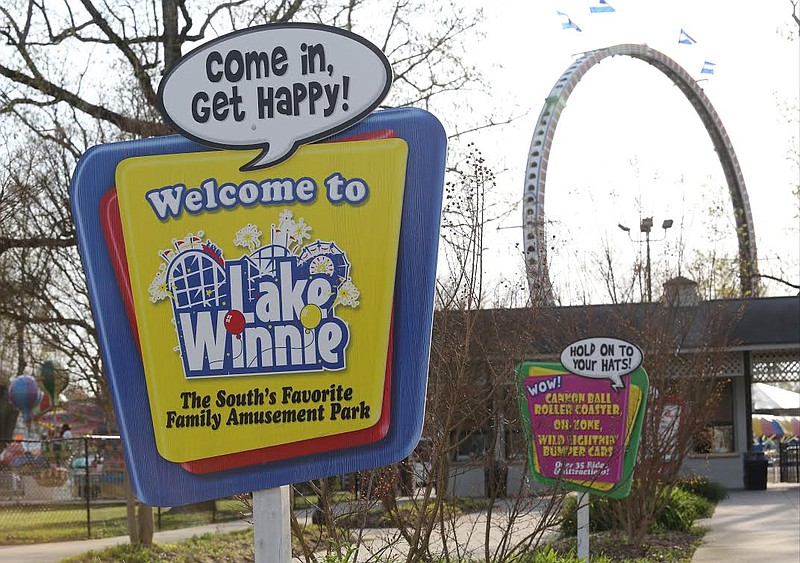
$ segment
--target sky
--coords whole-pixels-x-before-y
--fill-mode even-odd
[[[517,206],[508,216],[488,227],[485,261],[492,265],[489,280],[520,279],[523,266],[521,203],[527,154],[533,129],[546,96],[563,71],[584,51],[625,43],[643,43],[668,55],[696,78],[707,77],[701,85],[722,120],[743,172],[754,220],[760,271],[800,284],[800,222],[794,189],[800,182],[800,164],[788,158],[791,149],[798,150],[800,99],[800,47],[788,0],[773,0],[757,3],[719,0],[655,2],[608,0],[616,12],[591,14],[585,0],[542,1],[506,0],[483,5],[483,37],[464,52],[485,75],[491,91],[485,100],[470,102],[496,118],[517,116],[511,124],[480,133],[473,139],[498,174],[498,200]],[[598,281],[597,257],[605,247],[612,249],[616,276],[627,275],[643,245],[630,239],[617,225],[628,225],[636,240],[640,218],[652,216],[657,227],[667,218],[675,222],[670,231],[654,230],[651,243],[654,276],[692,275],[687,265],[696,248],[720,257],[737,254],[732,210],[722,169],[710,139],[694,109],[667,77],[646,63],[626,57],[613,57],[591,68],[574,90],[556,128],[547,174],[545,212],[551,238],[551,276],[563,303],[609,302]],[[797,294],[797,290],[768,282],[768,295]],[[562,29],[563,12],[583,30]],[[713,76],[699,74],[705,60],[715,63]],[[689,46],[678,42],[681,28],[697,42]]]
[[[766,0],[757,3],[738,0],[608,0],[615,12],[590,14],[590,0],[452,0],[485,15],[478,28],[481,35],[464,44],[463,57],[482,72],[489,90],[482,95],[479,88],[452,93],[462,112],[442,106],[449,133],[492,117],[496,122],[514,116],[512,123],[482,131],[463,140],[475,142],[497,174],[496,213],[506,212],[487,227],[484,256],[491,284],[503,279],[524,281],[522,209],[525,169],[532,133],[544,100],[565,69],[583,52],[622,43],[644,43],[668,55],[698,79],[704,60],[715,63],[715,73],[701,84],[725,126],[742,169],[753,215],[760,271],[800,284],[800,212],[793,191],[800,183],[800,163],[787,159],[791,149],[800,152],[800,43],[789,0]],[[653,269],[657,280],[679,274],[693,277],[688,265],[696,249],[722,257],[735,256],[737,247],[730,202],[722,170],[710,140],[695,111],[669,79],[645,62],[615,56],[591,68],[574,90],[558,124],[548,166],[545,211],[549,232],[551,277],[563,303],[608,302],[596,262],[605,247],[612,249],[616,278],[628,276],[644,248],[616,227],[627,224],[636,239],[640,218],[652,216],[657,227],[666,218],[675,222],[663,241],[659,228],[653,235]],[[767,281],[768,295],[796,294],[798,290]],[[583,30],[562,29],[561,11]],[[691,46],[678,43],[681,28],[697,42]],[[430,11],[442,10],[447,3],[433,1]],[[422,25],[436,25],[425,13]],[[449,157],[460,158],[456,147]]]

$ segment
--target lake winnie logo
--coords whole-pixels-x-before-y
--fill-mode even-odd
[[[172,241],[173,247],[159,252],[163,262],[149,287],[150,301],[154,303],[169,299],[173,309],[173,321],[178,339],[176,350],[180,353],[186,378],[242,375],[264,373],[336,371],[346,368],[345,352],[349,339],[349,326],[335,314],[337,306],[358,307],[359,292],[350,278],[350,264],[346,255],[334,242],[317,240],[304,246],[304,241],[310,238],[311,227],[301,218],[295,220],[291,211],[285,210],[280,213],[278,226],[272,225],[270,243],[262,246],[260,240],[262,233],[256,225],[248,224],[237,232],[233,242],[235,246],[246,248],[247,252],[237,259],[225,260],[221,249],[200,231]]]

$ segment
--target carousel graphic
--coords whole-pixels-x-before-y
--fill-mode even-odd
[[[233,244],[247,250],[239,259],[226,260],[221,249],[209,239],[203,240],[204,232],[190,233],[182,239],[173,239],[171,248],[158,252],[163,261],[149,287],[150,301],[155,304],[170,299],[173,311],[173,320],[178,340],[176,350],[182,358],[186,378],[228,376],[273,373],[334,371],[346,368],[345,352],[349,339],[349,326],[335,314],[337,306],[358,307],[359,292],[350,277],[350,263],[346,255],[334,242],[318,240],[305,245],[312,229],[302,218],[294,219],[291,211],[285,210],[280,214],[278,225],[272,224],[270,244],[261,245],[261,232],[256,225],[248,224],[236,233]]]

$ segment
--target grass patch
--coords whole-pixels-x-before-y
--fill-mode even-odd
[[[12,507],[0,509],[0,544],[5,545],[64,541],[87,538],[87,513],[84,505],[61,506],[48,506]],[[114,505],[91,508],[91,525],[93,538],[111,537],[126,534],[125,506]]]
[[[87,514],[85,504],[65,505],[15,506],[0,508],[0,545],[8,545],[77,540],[87,538]],[[91,537],[95,539],[127,535],[126,508],[124,504],[92,506],[90,511],[91,521]],[[177,529],[205,524],[212,523],[212,511],[193,511],[162,509],[159,528],[157,509],[153,509],[156,531]],[[242,502],[232,499],[217,500],[213,522],[231,521],[241,518]]]
[[[65,559],[61,563],[117,563],[121,561],[128,563],[237,563],[254,561],[254,534],[252,528],[232,532],[216,534],[206,534],[173,544],[164,544],[156,543],[150,547],[146,547],[127,544],[92,551]],[[305,526],[304,531],[304,540],[314,551],[323,550],[328,546],[328,540],[324,530],[317,526]],[[299,544],[293,536],[293,556],[300,556]]]
[[[253,542],[253,533],[251,529],[223,534],[204,534],[176,544],[154,544],[151,548],[127,544],[90,552],[65,559],[62,563],[115,563],[122,561],[129,563],[150,563],[163,562],[186,563],[233,563],[254,561]]]

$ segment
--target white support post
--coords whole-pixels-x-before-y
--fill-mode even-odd
[[[277,488],[267,489],[253,492],[254,543],[255,563],[291,563],[290,496],[289,485]]]
[[[577,558],[583,561],[589,563],[589,498],[590,496],[588,492],[580,492],[578,496],[577,527]]]

